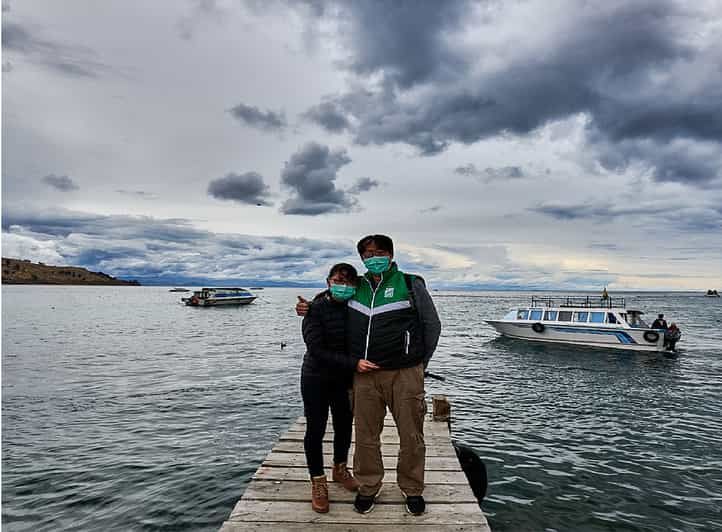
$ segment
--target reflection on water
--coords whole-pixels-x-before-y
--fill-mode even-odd
[[[2,383],[3,387],[3,530],[105,529],[217,529],[276,438],[301,411],[298,384],[303,347],[293,307],[296,294],[311,296],[314,290],[266,289],[252,306],[232,308],[188,308],[164,288],[4,286],[3,293]],[[499,316],[531,295],[518,293],[434,293],[445,329],[430,370],[446,377],[446,382],[427,381],[428,392],[450,395],[454,415],[453,436],[478,450],[488,466],[490,485],[484,509],[494,530],[722,530],[722,447],[719,443],[722,381],[722,304],[700,296],[677,294],[639,294],[626,297],[637,307],[666,314],[684,329],[679,358],[529,343],[501,338],[482,320]]]

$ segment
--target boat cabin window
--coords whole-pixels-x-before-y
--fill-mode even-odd
[[[574,321],[577,322],[586,322],[588,317],[589,312],[575,312],[574,315]]]
[[[541,320],[543,311],[540,309],[532,309],[530,313],[530,320]]]
[[[558,317],[558,321],[571,321],[572,316],[572,312],[570,311],[559,311]]]
[[[524,320],[528,319],[528,310],[524,309],[523,310],[519,310],[517,313],[517,319],[520,320]]]
[[[614,314],[614,313],[609,312],[608,314],[607,312],[607,322],[612,324],[616,324],[617,322],[617,320]]]
[[[558,312],[556,311],[545,311],[544,320],[552,321],[556,321]]]
[[[593,323],[604,323],[605,319],[605,313],[603,312],[591,312],[589,321]]]
[[[517,314],[517,310],[512,310],[506,314],[503,319],[506,320],[512,320],[516,319]]]

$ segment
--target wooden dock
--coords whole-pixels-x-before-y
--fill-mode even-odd
[[[371,530],[383,532],[404,532],[413,530],[440,531],[491,531],[456,457],[447,421],[433,421],[430,414],[425,421],[426,460],[424,497],[427,503],[426,512],[423,516],[412,516],[405,511],[404,498],[396,483],[396,468],[399,440],[392,417],[387,415],[382,436],[382,452],[385,471],[384,484],[374,510],[368,514],[362,515],[353,510],[354,495],[330,480],[333,432],[330,421],[324,441],[324,458],[329,484],[330,513],[320,514],[312,511],[310,501],[311,490],[303,446],[306,419],[302,416],[284,433],[258,469],[244,493],[221,528],[221,532],[234,532],[254,530],[292,531],[309,529],[340,532]],[[349,459],[351,465],[355,438],[354,432]]]

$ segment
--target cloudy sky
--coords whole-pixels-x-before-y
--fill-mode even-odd
[[[351,0],[26,1],[2,1],[2,256],[85,267],[139,280],[226,279],[318,282],[333,262],[356,259],[354,243],[362,235],[379,232],[391,235],[397,244],[396,258],[403,269],[422,273],[433,286],[654,289],[722,289],[722,3],[716,0],[672,1],[487,0],[430,2]]]

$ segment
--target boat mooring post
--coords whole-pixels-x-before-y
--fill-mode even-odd
[[[432,398],[432,418],[434,422],[448,422],[450,419],[450,403],[445,395],[433,395]]]

